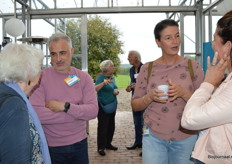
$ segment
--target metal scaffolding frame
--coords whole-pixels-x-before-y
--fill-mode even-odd
[[[224,0],[208,0],[208,3],[204,3],[204,0],[179,0],[179,3],[176,5],[172,5],[171,0],[168,0],[168,5],[160,5],[160,0],[154,0],[154,6],[145,6],[145,0],[138,0],[137,6],[118,6],[118,0],[104,0],[108,2],[103,6],[98,6],[98,0],[95,0],[93,7],[84,7],[84,0],[79,0],[79,8],[77,0],[74,0],[76,8],[57,8],[57,1],[53,0],[53,8],[49,7],[43,0],[15,0],[13,1],[22,8],[15,8],[15,13],[0,13],[0,18],[3,18],[3,25],[6,20],[14,16],[22,19],[25,24],[26,22],[27,32],[23,37],[27,37],[31,36],[31,20],[36,19],[43,19],[47,22],[53,26],[57,28],[55,24],[50,19],[59,19],[59,21],[65,23],[64,18],[81,18],[82,22],[81,29],[81,46],[82,66],[82,70],[87,71],[88,66],[87,47],[87,14],[109,14],[113,13],[117,14],[124,13],[166,13],[167,17],[174,19],[180,23],[180,28],[181,36],[184,36],[184,17],[188,15],[195,16],[196,50],[195,55],[198,62],[202,64],[202,51],[203,43],[206,39],[205,36],[205,24],[206,20],[205,16],[207,15],[209,25],[213,24],[212,23],[212,16],[219,15],[214,8]],[[180,54],[184,57],[184,37],[182,39]],[[212,41],[212,29],[210,25],[209,28],[209,40]],[[3,29],[3,35],[6,35],[6,33]]]

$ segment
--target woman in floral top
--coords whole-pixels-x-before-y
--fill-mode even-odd
[[[204,78],[204,74],[201,66],[195,61],[191,59],[191,68],[188,64],[188,59],[178,55],[181,39],[178,24],[173,20],[167,19],[158,23],[155,28],[154,32],[157,45],[162,49],[162,56],[153,62],[151,73],[148,80],[148,63],[144,64],[137,79],[137,82],[134,95],[132,99],[132,109],[139,111],[145,109],[144,118],[144,129],[143,146],[142,150],[143,154],[143,164],[189,164],[193,163],[191,156],[192,151],[197,138],[197,133],[194,131],[186,130],[180,126],[181,117],[186,103],[193,93],[200,85]],[[165,84],[169,86],[168,94],[164,94],[163,91],[156,89],[158,85],[162,85]],[[192,68],[194,75],[189,74]],[[168,98],[159,98],[162,96],[168,96]]]

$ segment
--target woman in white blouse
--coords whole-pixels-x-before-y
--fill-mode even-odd
[[[192,130],[202,130],[196,143],[192,156],[193,158],[197,159],[197,163],[216,164],[227,164],[232,163],[232,72],[231,66],[232,52],[232,10],[227,13],[217,22],[217,26],[216,30],[214,34],[213,48],[216,53],[211,65],[208,57],[208,69],[206,73],[205,79],[198,90],[197,89],[188,102],[183,113],[181,123],[182,127]],[[223,80],[225,72],[230,72],[225,80]]]

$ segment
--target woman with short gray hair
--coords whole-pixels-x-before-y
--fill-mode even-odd
[[[102,71],[103,72],[107,72],[107,71],[112,64],[113,66],[113,62],[110,60],[106,60],[100,63],[100,68]]]
[[[110,60],[104,60],[104,61],[100,63],[100,68],[102,71],[97,77],[96,79],[95,88],[97,92],[98,98],[99,111],[98,114],[98,122],[97,137],[97,141],[98,153],[102,156],[106,155],[105,154],[105,149],[113,150],[117,150],[118,148],[112,145],[111,142],[112,142],[115,128],[115,118],[117,106],[117,97],[116,97],[119,93],[117,89],[118,88],[116,84],[115,80],[113,76],[114,70],[114,65],[112,61]],[[114,104],[111,108],[110,106],[110,111],[103,107],[109,104]]]
[[[50,164],[51,162],[47,144],[43,129],[37,116],[27,97],[29,96],[31,91],[39,82],[42,63],[44,56],[41,50],[25,44],[7,44],[0,54],[0,132],[0,143],[1,147],[0,152],[0,163],[9,163],[14,164],[18,163],[29,164]]]

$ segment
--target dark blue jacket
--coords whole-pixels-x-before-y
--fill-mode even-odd
[[[30,135],[29,119],[28,110],[26,104],[21,96],[15,91],[4,84],[0,82],[0,164],[31,164],[32,141]],[[6,95],[11,95],[7,98],[6,100]]]
[[[135,68],[133,65],[130,69],[130,73],[131,83],[136,83],[136,78],[134,78],[134,74],[136,74],[135,69]],[[138,68],[138,72],[136,73],[139,73],[142,65],[144,64],[140,63],[140,66]],[[132,96],[134,93],[134,88],[132,88]]]

